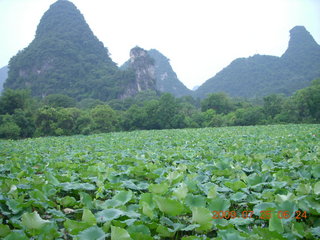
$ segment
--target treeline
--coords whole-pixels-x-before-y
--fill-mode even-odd
[[[320,79],[312,82],[311,86],[298,91],[292,97],[286,97],[282,95],[269,95],[260,100],[233,99],[224,93],[217,93],[211,94],[201,101],[190,97],[175,98],[169,93],[161,94],[151,91],[141,92],[133,98],[129,98],[122,100],[113,100],[106,102],[93,99],[84,99],[79,102],[68,96],[59,94],[49,95],[42,99],[32,98],[28,90],[6,90],[0,98],[0,137],[11,139],[45,136],[54,136],[102,133],[116,131],[123,131],[157,129],[194,128],[207,127],[234,126],[292,123],[320,123]]]

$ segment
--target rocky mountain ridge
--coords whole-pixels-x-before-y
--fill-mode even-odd
[[[105,101],[118,98],[122,99],[136,94],[141,91],[150,90],[170,93],[177,97],[188,95],[203,98],[209,93],[218,92],[225,92],[234,97],[244,97],[248,98],[259,97],[274,93],[291,94],[297,90],[308,86],[313,79],[320,77],[320,47],[306,29],[302,26],[294,27],[290,32],[290,39],[288,48],[281,57],[262,55],[255,55],[251,57],[235,59],[232,63],[207,81],[194,91],[189,90],[178,78],[170,64],[170,60],[154,48],[148,51],[138,47],[132,49],[130,53],[130,60],[120,68],[110,58],[108,49],[103,45],[93,33],[80,12],[72,2],[65,0],[57,0],[44,14],[38,26],[34,40],[29,45],[10,60],[8,76],[3,88],[19,89],[24,88],[30,89],[33,96],[42,98],[48,95],[57,93],[67,95],[79,100],[86,98],[93,98]]]
[[[30,89],[33,96],[44,98],[46,95],[58,93],[67,95],[77,99],[92,98],[103,100],[103,101],[118,98],[120,99],[134,95],[141,91],[148,90],[160,90],[168,91],[172,93],[178,92],[181,87],[185,93],[187,88],[176,78],[179,83],[173,86],[174,91],[170,91],[170,86],[166,88],[157,89],[156,82],[159,82],[157,77],[161,74],[154,64],[154,61],[145,50],[137,48],[132,49],[130,53],[130,70],[119,69],[109,56],[108,50],[97,38],[93,33],[80,12],[73,3],[66,0],[59,0],[50,6],[49,10],[45,12],[37,28],[35,39],[31,42],[29,46],[21,51],[9,61],[10,69],[8,78],[4,85],[5,88],[19,89],[24,88]],[[162,75],[162,81],[168,77]],[[156,58],[161,53],[155,52]],[[165,74],[172,75],[168,70]]]
[[[293,94],[297,90],[309,86],[310,82],[315,79],[320,77],[320,47],[315,41],[309,32],[302,26],[297,26],[290,30],[290,39],[288,47],[284,54],[280,57],[264,55],[257,55],[247,58],[240,58],[236,59],[228,66],[200,86],[193,94],[198,97],[205,97],[207,94],[215,92],[225,92],[234,97],[247,97],[245,98],[260,97],[274,93],[289,95]]]
[[[139,92],[148,90],[152,90],[156,91],[156,84],[155,69],[154,60],[149,56],[147,51],[137,46],[130,50],[130,58],[126,65],[125,69],[134,73],[135,77],[133,81],[128,85],[123,93],[120,98],[124,98],[131,97],[135,95]]]

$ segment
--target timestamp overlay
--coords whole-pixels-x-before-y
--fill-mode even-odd
[[[299,210],[291,212],[288,210],[267,210],[261,211],[260,210],[259,215],[255,215],[253,210],[245,210],[239,213],[235,211],[230,211],[226,210],[228,211],[212,211],[213,217],[212,215],[212,219],[227,219],[225,220],[238,218],[247,219],[252,219],[250,218],[257,219],[268,220],[272,218],[273,217],[280,219],[288,219],[292,217],[298,220],[307,219],[308,215],[306,211],[301,211]]]

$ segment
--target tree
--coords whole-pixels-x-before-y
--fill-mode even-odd
[[[157,111],[158,118],[157,118],[159,125],[160,129],[168,129],[178,127],[176,126],[175,126],[173,121],[175,116],[178,112],[178,106],[176,100],[173,95],[169,94],[171,93],[166,93],[161,96],[161,97],[159,101],[159,105]],[[175,122],[176,125],[179,122]]]
[[[283,104],[281,113],[277,114],[274,119],[275,122],[280,123],[298,123],[302,121],[302,119],[300,116],[296,99],[294,97],[290,97],[285,100]]]
[[[76,119],[75,126],[75,132],[78,134],[83,134],[87,135],[91,133],[92,130],[91,129],[92,123],[93,121],[91,117],[88,113],[82,112],[80,116]]]
[[[12,118],[15,123],[20,128],[20,132],[19,136],[23,138],[32,137],[33,137],[35,130],[35,123],[33,114],[29,111],[20,109],[16,109],[13,115],[12,114]]]
[[[125,130],[145,129],[146,128],[145,123],[147,118],[148,118],[145,108],[141,107],[136,106],[138,105],[133,105],[124,113],[123,118],[122,125]]]
[[[203,119],[203,124],[201,124],[205,127],[220,127],[224,125],[224,122],[222,114],[218,114],[212,109],[208,109],[205,113],[204,111],[202,115]]]
[[[59,114],[57,109],[50,107],[46,106],[39,109],[36,115],[36,122],[35,120],[36,126],[36,136],[52,136],[56,135],[57,125]]]
[[[103,105],[105,103],[100,100],[91,98],[86,98],[82,100],[77,104],[77,106],[78,108],[83,109],[90,109],[95,107],[99,105]]]
[[[261,107],[252,107],[248,108],[245,108],[236,110],[235,114],[235,118],[234,123],[236,125],[244,126],[261,124],[264,122],[262,122],[265,118],[265,116]]]
[[[62,94],[50,94],[44,98],[44,103],[50,106],[55,108],[60,107],[67,108],[71,107],[75,107],[76,103],[74,99],[66,95]]]
[[[158,116],[159,112],[158,109],[160,104],[158,100],[152,100],[144,103],[144,108],[146,113],[148,117],[146,118],[145,125],[146,129],[161,129],[161,127],[159,124]]]
[[[296,101],[300,117],[311,122],[320,122],[320,79],[317,79],[312,82],[311,86],[298,91],[296,93],[294,96],[295,101]]]
[[[18,139],[20,135],[21,129],[14,121],[11,115],[7,114],[5,115],[1,115],[0,118],[0,138],[14,139]]]
[[[58,109],[58,117],[56,127],[57,125],[56,135],[70,135],[78,133],[76,128],[76,124],[77,120],[81,115],[81,111],[79,109],[75,108],[60,108],[62,109]]]
[[[3,92],[2,96],[0,98],[0,114],[13,114],[16,109],[25,109],[31,105],[32,100],[30,96],[30,92],[26,90],[17,90],[7,89],[7,90]]]
[[[215,110],[217,114],[222,114],[220,113],[226,114],[232,111],[234,108],[233,104],[231,100],[226,93],[211,93],[213,94],[209,94],[207,98],[204,99],[201,103],[201,110],[204,112],[210,109],[211,109]]]
[[[116,112],[109,106],[107,105],[99,105],[97,106],[91,110],[92,122],[92,130],[97,133],[108,132],[116,131],[118,129],[119,125],[119,119]]]
[[[281,113],[285,99],[286,98],[282,95],[276,94],[272,94],[263,98],[264,102],[263,105],[263,110],[267,117],[270,117],[272,120],[277,114]]]

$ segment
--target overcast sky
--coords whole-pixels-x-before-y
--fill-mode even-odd
[[[94,33],[110,51],[112,60],[120,65],[128,59],[130,49],[137,45],[147,50],[154,48],[158,50],[170,59],[171,64],[179,79],[189,88],[201,84],[228,65],[235,58],[251,56],[255,54],[264,54],[281,56],[287,48],[289,37],[289,30],[297,25],[304,25],[319,44],[320,42],[320,0],[89,0],[71,0],[82,13]],[[42,15],[55,0],[0,0],[0,67],[7,65],[10,58],[20,50],[28,46],[34,37],[36,29]]]

